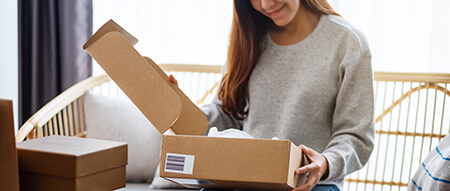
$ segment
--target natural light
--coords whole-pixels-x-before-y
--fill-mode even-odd
[[[126,29],[140,41],[135,48],[143,55],[150,57],[157,63],[172,63],[221,65],[225,62],[232,15],[232,0],[213,1],[209,0],[103,0],[94,0],[94,32],[109,19],[114,19],[117,23]],[[375,71],[416,72],[433,72],[450,73],[450,54],[443,54],[450,51],[450,1],[444,0],[423,1],[415,0],[398,0],[394,1],[380,0],[329,0],[330,4],[345,18],[351,22],[367,36],[373,56],[372,64]],[[99,67],[94,65],[94,74],[102,73]]]
[[[94,31],[111,18],[140,40],[135,47],[142,55],[150,57],[158,64],[163,63],[221,65],[226,62],[227,48],[232,17],[233,1],[229,0],[163,0],[94,0]],[[369,42],[372,54],[372,64],[374,71],[403,72],[425,72],[450,73],[450,5],[450,1],[444,0],[421,1],[417,0],[329,0],[330,4],[345,18],[351,22],[365,34]],[[421,90],[408,97],[383,120],[375,126],[378,131],[395,131],[433,133],[439,127],[445,131],[449,131],[450,125],[450,119],[443,116],[449,116],[450,112],[444,110],[450,103],[445,102],[447,92]],[[408,182],[411,175],[415,170],[410,168],[410,163],[400,165],[405,161],[420,162],[431,147],[437,145],[438,139],[414,138],[410,136],[400,137],[389,135],[377,135],[376,139],[381,139],[385,144],[375,146],[375,152],[386,153],[384,158],[377,159],[377,164],[369,164],[357,174],[352,174],[352,178],[367,178],[378,181],[383,181],[391,178],[398,182]],[[421,84],[417,83],[377,83],[375,88],[385,95],[377,94],[376,107],[376,115],[380,114],[394,103],[400,97]],[[403,154],[401,149],[404,145],[418,145],[422,147],[421,152],[408,156]],[[372,187],[366,190],[401,190],[397,187]],[[93,70],[94,75],[104,73],[98,65],[94,63]],[[355,184],[351,185],[346,184],[346,190],[358,190],[360,185]],[[394,168],[395,173],[387,174],[380,167]],[[409,108],[419,108],[410,111]],[[419,119],[419,115],[426,116]]]

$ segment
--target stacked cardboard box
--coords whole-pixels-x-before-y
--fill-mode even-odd
[[[126,181],[125,167],[127,163],[127,144],[121,142],[62,136],[48,136],[17,143],[18,156],[20,176],[20,186],[21,190],[72,191],[99,190],[110,190],[125,187]]]
[[[19,191],[19,182],[18,167],[16,146],[14,138],[14,130],[13,109],[13,105],[11,100],[6,100],[0,99],[0,162],[0,190]]]

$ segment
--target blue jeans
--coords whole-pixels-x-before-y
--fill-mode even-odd
[[[340,191],[338,187],[335,185],[317,185],[310,191]]]

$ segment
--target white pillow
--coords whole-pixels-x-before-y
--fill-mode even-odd
[[[128,182],[151,182],[158,164],[161,140],[161,135],[137,108],[127,97],[123,98],[115,98],[103,95],[87,92],[84,99],[85,120],[88,138],[92,138],[117,141],[128,142],[128,164],[126,168],[126,178]]]

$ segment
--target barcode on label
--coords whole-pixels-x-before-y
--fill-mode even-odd
[[[167,153],[166,157],[165,166],[165,172],[179,173],[186,174],[192,174],[195,156],[191,155],[186,155],[170,153]]]

